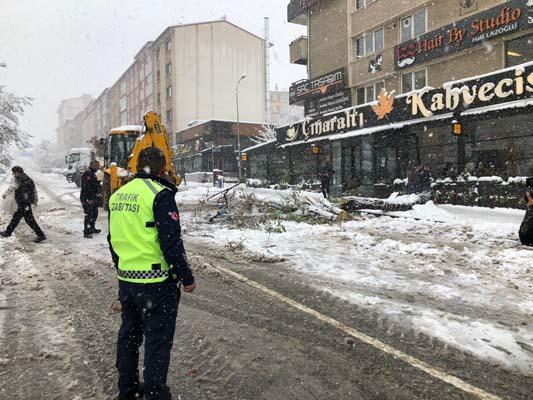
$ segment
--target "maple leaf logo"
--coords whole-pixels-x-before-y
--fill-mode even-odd
[[[372,108],[379,120],[380,120],[386,117],[388,118],[388,114],[389,114],[393,111],[394,107],[395,92],[393,90],[389,93],[384,89],[382,89],[378,97],[378,105],[372,105]]]

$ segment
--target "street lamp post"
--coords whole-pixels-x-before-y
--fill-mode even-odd
[[[246,74],[243,74],[237,83],[236,88],[236,103],[237,119],[238,151],[238,155],[239,183],[243,182],[242,181],[241,155],[240,134],[240,129],[239,108],[239,86],[242,80],[246,78]]]

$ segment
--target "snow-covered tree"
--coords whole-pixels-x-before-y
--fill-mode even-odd
[[[0,86],[0,163],[6,166],[10,165],[12,159],[10,155],[10,148],[13,146],[23,149],[29,147],[29,141],[30,135],[24,132],[19,129],[19,117],[23,115],[26,107],[30,106],[32,99],[28,97],[19,97],[5,90],[5,87]]]

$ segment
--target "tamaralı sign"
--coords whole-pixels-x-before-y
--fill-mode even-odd
[[[533,107],[533,61],[519,66],[498,71],[494,73],[445,84],[442,88],[423,90],[395,97],[394,92],[388,93],[383,90],[379,96],[379,101],[373,104],[350,108],[315,119],[307,119],[299,123],[277,129],[278,142],[285,144],[300,141],[306,141],[316,138],[368,128],[383,126],[385,130],[389,124],[391,129],[401,128],[401,123],[415,120],[423,123],[431,117],[441,115],[451,115],[466,110],[474,110],[482,107],[502,105],[512,102],[530,99]]]
[[[511,0],[503,4],[423,35],[418,38],[396,45],[394,51],[395,69],[399,70],[467,49],[480,44],[484,41],[493,39],[503,35],[532,27],[533,23],[528,16],[531,6],[532,0]]]

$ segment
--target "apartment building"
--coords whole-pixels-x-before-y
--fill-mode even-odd
[[[295,180],[304,171],[314,171],[314,163],[330,162],[336,172],[334,183],[338,192],[361,188],[369,190],[406,178],[409,167],[421,164],[429,165],[435,176],[444,176],[451,170],[480,175],[488,173],[504,176],[533,175],[533,137],[530,133],[532,102],[533,18],[532,11],[533,1],[526,0],[292,0],[288,6],[288,21],[308,26],[308,35],[293,42],[290,49],[292,62],[308,66],[308,79],[294,83],[290,88],[291,104],[305,104],[306,115],[314,119],[279,130],[278,137],[291,163],[287,167]],[[491,165],[489,170],[479,171],[479,165]],[[512,82],[516,83],[515,89],[506,88]],[[312,143],[315,156],[309,152]]]
[[[73,120],[77,114],[81,111],[93,100],[91,96],[87,94],[85,94],[80,97],[63,100],[60,104],[57,111],[58,117],[57,140],[58,149],[67,149],[71,147],[71,144],[76,144],[79,142],[78,131],[72,131]]]
[[[94,137],[105,137],[111,127],[141,124],[144,112],[148,110],[158,111],[170,134],[187,128],[191,122],[207,120],[235,120],[237,116],[235,96],[237,83],[242,76],[246,75],[239,85],[240,119],[249,121],[266,122],[265,40],[225,20],[207,22],[167,27],[158,37],[144,45],[135,56],[133,62],[120,77],[93,102],[87,104],[77,117],[81,132],[75,133],[80,145]],[[172,145],[175,135],[171,134],[169,138]]]

